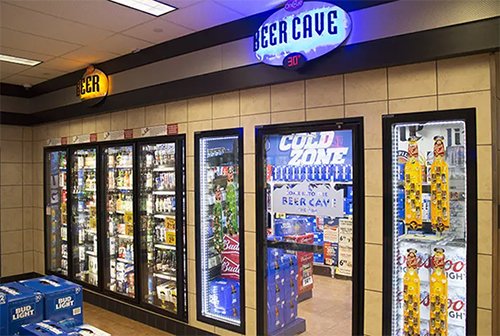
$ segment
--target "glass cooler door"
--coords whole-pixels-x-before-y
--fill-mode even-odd
[[[73,150],[71,154],[71,209],[71,230],[73,250],[73,275],[74,279],[87,283],[94,286],[98,286],[98,250],[97,223],[96,160],[97,148],[85,148]]]
[[[391,285],[391,326],[385,325],[386,332],[395,335],[467,335],[469,299],[471,294],[469,279],[473,266],[469,263],[471,250],[476,246],[468,242],[475,241],[470,225],[475,226],[471,220],[475,214],[467,208],[475,201],[475,192],[467,182],[474,174],[470,159],[470,149],[475,147],[472,127],[463,119],[446,119],[427,121],[413,121],[408,117],[400,122],[385,120],[386,145],[390,137],[390,153],[387,147],[383,158],[388,169],[389,159],[392,175],[385,187],[385,194],[392,196],[391,213],[386,212],[386,233],[392,239]],[[460,113],[454,114],[453,118],[459,118]]]
[[[238,332],[244,331],[244,272],[239,273],[243,266],[243,225],[242,216],[243,210],[242,197],[243,193],[242,182],[242,129],[198,133],[195,137],[196,173],[196,226],[198,309],[198,319],[216,325]]]
[[[102,157],[104,186],[105,218],[104,222],[106,227],[104,264],[106,269],[105,274],[105,288],[115,293],[131,298],[135,298],[134,233],[133,206],[133,170],[134,164],[133,155],[134,149],[132,145],[123,145],[103,148]]]
[[[183,178],[183,146],[177,141],[170,142],[139,144],[139,216],[141,232],[141,267],[142,292],[141,297],[144,303],[149,304],[173,314],[183,311],[184,289],[184,265],[183,234],[184,230],[183,201],[184,197]]]
[[[47,233],[46,249],[47,269],[50,272],[66,276],[68,276],[68,235],[67,198],[67,150],[52,150],[45,153],[45,191],[46,211],[45,222]]]

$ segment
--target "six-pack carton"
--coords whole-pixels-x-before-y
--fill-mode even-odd
[[[83,295],[81,286],[55,276],[46,276],[44,277],[22,281],[18,282],[23,285],[39,292],[43,295],[44,307],[44,319],[49,320],[58,321],[69,318],[75,319],[78,325],[83,324]]]
[[[22,326],[20,330],[20,335],[25,336],[79,336],[79,334],[75,331],[73,329],[62,326],[53,321],[49,320],[44,320],[37,323],[33,323]]]
[[[41,321],[43,318],[43,301],[42,296],[39,292],[16,283],[8,283],[0,285],[0,335],[13,335],[18,333],[22,325]]]

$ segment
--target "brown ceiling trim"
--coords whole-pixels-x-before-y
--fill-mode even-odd
[[[109,75],[177,56],[252,36],[259,27],[276,9],[272,9],[262,13],[257,14],[211,28],[169,41],[149,47],[137,53],[132,53],[95,65],[100,69]],[[34,97],[68,87],[74,86],[81,77],[83,73],[82,69],[40,83],[27,90],[21,85],[6,84],[18,87],[16,90],[12,88],[4,91],[3,84],[0,87],[0,93],[3,95],[29,98]],[[338,5],[348,12],[385,4],[397,0],[321,0]]]

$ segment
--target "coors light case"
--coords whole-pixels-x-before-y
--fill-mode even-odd
[[[476,240],[476,196],[475,127],[474,110],[451,111],[384,117],[384,239],[385,243],[384,334],[401,335],[467,335],[475,332]]]
[[[202,132],[195,134],[195,169],[196,205],[197,293],[198,320],[238,332],[244,333],[244,270],[243,261],[244,249],[243,240],[244,236],[243,221],[243,186],[242,129]]]

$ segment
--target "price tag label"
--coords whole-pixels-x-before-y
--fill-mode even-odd
[[[132,139],[133,137],[133,129],[125,129],[124,132],[124,139]]]
[[[168,124],[167,127],[167,134],[170,135],[174,135],[178,134],[178,124],[176,123],[174,124]]]

